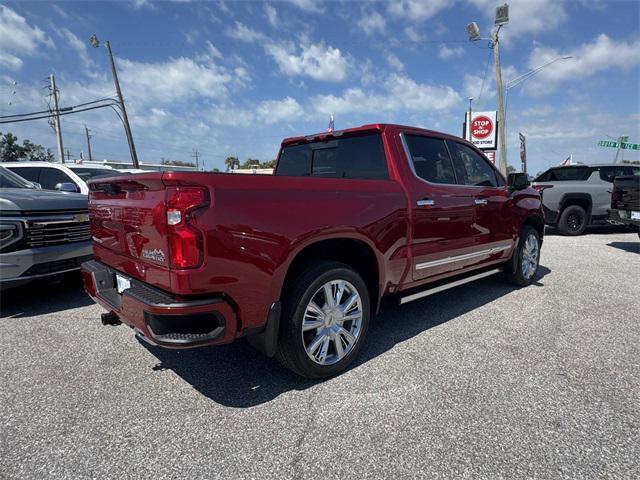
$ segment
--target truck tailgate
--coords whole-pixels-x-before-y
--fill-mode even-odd
[[[152,173],[96,180],[90,183],[89,206],[91,229],[95,258],[110,266],[140,280],[153,284],[163,289],[170,290],[170,278],[166,224],[165,187],[162,181],[162,172]]]
[[[619,176],[614,179],[614,187],[612,198],[612,208],[621,210],[636,211],[640,211],[640,176],[636,175],[630,175],[628,176]]]

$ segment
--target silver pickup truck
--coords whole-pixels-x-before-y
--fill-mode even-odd
[[[0,289],[18,286],[35,280],[78,270],[81,263],[93,258],[90,241],[87,196],[79,194],[39,190],[31,183],[0,165]]]
[[[581,235],[587,226],[600,222],[605,222],[607,218],[607,212],[611,204],[611,195],[614,180],[617,176],[637,174],[640,170],[640,166],[624,164],[601,164],[597,165],[579,165],[554,167],[544,172],[534,179],[532,186],[541,193],[542,198],[546,224],[557,228],[564,235]]]

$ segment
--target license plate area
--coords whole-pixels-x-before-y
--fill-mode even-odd
[[[631,211],[630,214],[630,218],[634,220],[640,220],[640,212],[636,211]]]
[[[127,289],[131,288],[131,281],[127,278],[121,275],[116,273],[115,275],[116,281],[116,289],[118,293],[118,294],[122,294]]]

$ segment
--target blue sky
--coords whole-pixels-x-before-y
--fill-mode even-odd
[[[496,110],[493,62],[486,42],[468,43],[464,25],[475,20],[486,37],[490,32],[496,0],[452,0],[364,2],[296,0],[268,2],[4,2],[0,8],[0,116],[47,109],[46,77],[55,72],[63,106],[115,95],[104,49],[92,49],[87,40],[92,33],[112,43],[140,159],[145,162],[158,162],[161,157],[188,161],[196,148],[208,169],[222,166],[226,155],[272,160],[283,137],[323,131],[332,112],[337,129],[368,123],[389,122],[416,125],[459,135],[469,96],[474,96],[474,110]],[[518,166],[518,131],[527,136],[529,171],[536,172],[556,164],[571,153],[574,160],[589,163],[611,161],[616,151],[596,146],[598,140],[625,134],[640,143],[640,1],[595,1],[520,0],[509,2],[511,21],[501,31],[503,74],[505,82],[560,55],[574,58],[556,63],[508,93],[507,129],[509,163]],[[95,158],[127,159],[128,151],[122,128],[114,112],[105,110],[62,117],[65,146],[75,156],[86,150],[84,124],[92,130],[92,145]],[[33,123],[2,125],[0,129],[55,149],[55,135],[44,119]],[[638,151],[625,153],[625,158],[640,159]]]

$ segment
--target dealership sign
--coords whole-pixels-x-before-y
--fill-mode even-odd
[[[481,149],[495,149],[497,146],[497,136],[496,113],[494,110],[489,112],[472,112],[470,122],[468,121],[469,117],[469,113],[467,111],[465,120],[467,125],[465,138]]]

